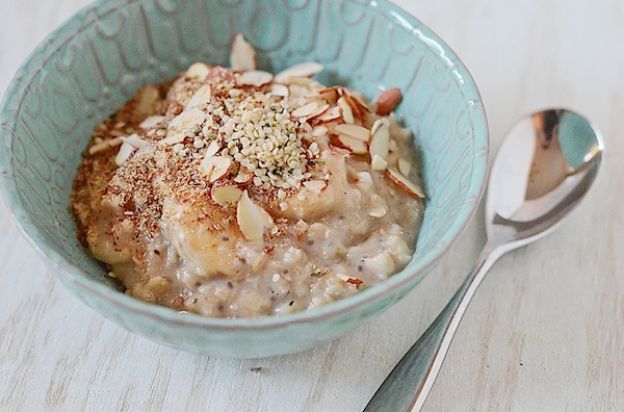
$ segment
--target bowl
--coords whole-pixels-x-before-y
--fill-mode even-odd
[[[34,247],[48,258],[58,279],[86,304],[123,327],[165,345],[219,357],[256,358],[296,352],[339,337],[394,304],[418,284],[442,256],[469,221],[482,195],[487,171],[489,139],[486,118],[477,87],[464,65],[443,41],[414,17],[385,0],[201,0],[185,2],[169,0],[101,0],[81,10],[40,44],[21,67],[9,87],[0,106],[0,183],[5,201]],[[428,195],[427,207],[415,254],[406,268],[381,284],[324,307],[286,316],[249,319],[221,319],[201,317],[142,302],[123,293],[76,239],[76,226],[68,207],[72,180],[94,126],[118,109],[140,86],[172,78],[196,60],[227,66],[230,42],[237,32],[242,32],[258,52],[258,66],[275,72],[301,61],[319,61],[327,68],[318,78],[326,84],[341,84],[360,90],[370,99],[385,87],[400,87],[405,96],[397,114],[414,133],[415,143],[422,152],[424,181]]]

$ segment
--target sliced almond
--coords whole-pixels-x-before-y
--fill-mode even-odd
[[[312,136],[317,137],[321,137],[327,135],[328,131],[328,129],[324,126],[315,126],[312,130]]]
[[[185,107],[187,109],[205,105],[209,103],[211,99],[211,89],[210,85],[204,85],[199,88],[186,104]]]
[[[305,188],[312,192],[317,194],[321,193],[321,192],[326,185],[326,182],[322,180],[308,180],[310,181],[305,181],[303,184]]]
[[[236,186],[231,185],[222,186],[214,187],[211,191],[211,196],[214,202],[222,206],[233,205],[237,203],[241,196],[243,192],[241,189]]]
[[[247,184],[251,182],[254,176],[254,174],[250,171],[243,167],[240,167],[238,173],[234,179],[233,180],[237,183],[243,184]]]
[[[370,113],[371,111],[370,107],[359,97],[357,95],[351,94],[350,95],[352,101],[359,110],[362,115],[364,115],[364,113]]]
[[[288,83],[290,85],[298,85],[309,89],[313,82],[312,78],[305,77],[293,77],[289,78]]]
[[[289,95],[296,98],[299,97],[306,97],[310,95],[311,93],[310,89],[306,87],[295,84],[290,84],[288,87],[289,91]]]
[[[261,240],[263,236],[265,228],[270,218],[272,224],[272,220],[262,208],[254,203],[249,197],[247,191],[244,191],[238,201],[237,208],[237,223],[245,239],[250,240]]]
[[[138,149],[135,155],[138,156],[151,153],[155,151],[156,149],[156,147],[152,144],[148,143],[148,144],[139,148]]]
[[[210,183],[217,181],[227,175],[230,171],[233,165],[232,159],[228,156],[211,156],[203,159],[199,166],[201,171],[206,175]]]
[[[123,138],[121,137],[115,137],[117,138],[106,140],[102,142],[92,145],[89,149],[89,154],[93,155],[99,152],[109,149],[109,148],[121,145],[123,142]]]
[[[115,162],[117,166],[121,166],[133,153],[136,149],[135,147],[125,142],[123,142],[116,156],[115,161]]]
[[[364,154],[368,152],[367,144],[362,140],[348,136],[339,134],[335,136],[335,138],[331,140],[336,146],[341,147],[350,151],[357,154]]]
[[[405,176],[406,177],[408,177],[411,170],[411,163],[407,160],[403,158],[399,158],[398,163],[398,168],[401,174]]]
[[[287,86],[280,84],[272,84],[271,87],[270,94],[275,96],[288,97],[289,95],[289,89]]]
[[[360,183],[367,188],[372,188],[374,183],[372,178],[371,173],[363,171],[365,172],[361,172],[357,173],[358,178],[358,182]]]
[[[386,116],[395,109],[402,99],[402,95],[400,89],[396,88],[392,88],[384,91],[377,97],[376,106],[376,113],[382,116]]]
[[[369,129],[365,128],[365,127],[353,124],[339,124],[334,129],[336,133],[358,139],[363,141],[368,142],[370,138],[370,133]]]
[[[389,151],[390,137],[390,133],[389,122],[384,118],[375,121],[371,129],[374,130],[369,149],[371,158],[378,156],[383,159],[387,159]]]
[[[150,143],[142,139],[136,134],[133,134],[129,136],[121,139],[124,141],[124,142],[138,149],[150,145]]]
[[[298,108],[291,113],[292,118],[300,118],[307,117],[317,112],[317,111],[319,107],[318,102],[314,101],[311,102],[306,104]]]
[[[425,200],[425,196],[422,189],[417,185],[412,182],[404,176],[398,171],[394,169],[387,169],[385,173],[387,177],[409,194],[420,198]]]
[[[204,158],[208,158],[214,156],[221,149],[221,145],[218,140],[213,140],[209,145],[207,148],[206,152],[204,154]]]
[[[318,106],[316,111],[310,115],[306,117],[306,120],[311,123],[312,123],[316,120],[315,119],[321,116],[326,112],[328,111],[330,107],[329,104],[323,104]]]
[[[369,215],[373,217],[378,218],[384,217],[387,213],[387,209],[385,207],[381,206],[378,206],[373,208],[369,211]]]
[[[174,145],[180,143],[184,141],[186,137],[185,133],[174,133],[159,141],[158,144],[161,145]]]
[[[162,116],[151,116],[147,118],[142,122],[141,121],[140,127],[144,129],[150,129],[154,127],[163,123],[166,117]]]
[[[339,97],[340,97],[338,93],[338,87],[334,86],[335,87],[324,88],[317,91],[317,92],[321,98],[325,100],[329,103],[332,104],[336,104]]]
[[[253,47],[247,42],[242,34],[238,33],[234,38],[232,45],[230,56],[230,65],[233,70],[256,70],[256,53]]]
[[[323,70],[323,65],[313,62],[305,62],[291,67],[279,73],[275,77],[275,82],[288,84],[290,79],[296,77],[307,77],[315,75]]]
[[[396,152],[398,151],[398,147],[396,141],[394,139],[390,139],[389,150],[392,152]]]
[[[316,124],[323,123],[323,124],[335,121],[341,119],[342,117],[341,111],[339,107],[335,106],[331,107],[327,110],[321,115],[313,119],[313,123]]]
[[[362,120],[365,113],[369,109],[365,105],[361,105],[356,102],[355,98],[349,93],[347,89],[342,88],[338,90],[345,102],[350,108],[352,112],[353,116],[361,120]]]
[[[378,155],[375,154],[372,158],[371,162],[371,166],[373,170],[380,171],[386,170],[388,163],[387,161]]]
[[[338,142],[336,137],[334,140],[335,145],[330,145],[330,152],[334,155],[340,156],[343,157],[347,157],[351,154],[351,150],[346,149],[342,147],[342,143]]]
[[[210,66],[204,63],[198,62],[191,65],[186,72],[186,76],[192,80],[199,81],[205,81],[208,76],[210,72]]]
[[[355,120],[354,117],[352,110],[350,106],[347,102],[344,97],[340,97],[337,101],[337,103],[340,108],[342,112],[342,116],[345,122],[349,124],[353,124]]]
[[[237,82],[239,85],[258,86],[258,87],[271,82],[273,78],[273,74],[263,71],[251,70],[245,72],[238,77]]]
[[[175,117],[170,121],[169,128],[173,130],[182,131],[187,131],[203,124],[206,119],[207,115],[204,111],[196,107],[194,107],[186,110],[181,113]]]

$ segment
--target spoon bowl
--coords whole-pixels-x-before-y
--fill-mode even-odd
[[[591,186],[600,168],[603,148],[602,137],[586,118],[572,111],[564,109],[552,109],[531,114],[520,121],[510,131],[502,144],[492,167],[486,206],[486,228],[489,241],[508,250],[522,246],[548,234],[580,201]]]
[[[604,149],[601,136],[588,120],[576,113],[565,109],[550,109],[526,116],[509,132],[500,149],[491,171],[486,208],[486,221],[487,241],[473,269],[440,314],[395,367],[366,406],[365,412],[380,411],[418,411],[422,408],[440,370],[449,347],[472,298],[487,273],[497,259],[505,253],[539,239],[552,231],[585,196],[595,179],[599,170]]]

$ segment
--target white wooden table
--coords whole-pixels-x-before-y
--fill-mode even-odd
[[[620,0],[471,0],[403,0],[398,2],[439,33],[460,55],[479,83],[488,112],[495,149],[509,126],[524,113],[556,104],[574,108],[589,116],[604,131],[608,157],[594,191],[560,230],[541,242],[504,258],[481,288],[463,324],[425,409],[429,411],[624,411],[624,123],[624,2]],[[480,219],[476,219],[447,258],[412,294],[386,313],[345,338],[306,353],[258,361],[218,360],[168,349],[126,332],[83,305],[59,284],[17,230],[5,207],[0,205],[0,410],[64,410],[359,411],[402,355],[444,305],[468,269],[482,240]],[[20,61],[47,33],[88,1],[84,0],[0,0],[0,90],[4,90]]]

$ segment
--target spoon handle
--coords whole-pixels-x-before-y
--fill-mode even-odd
[[[363,412],[381,411],[386,412],[420,411],[431,389],[440,370],[449,347],[470,302],[481,282],[491,267],[504,252],[487,244],[481,253],[473,270],[468,276],[443,310],[429,327],[398,363],[368,403]]]

